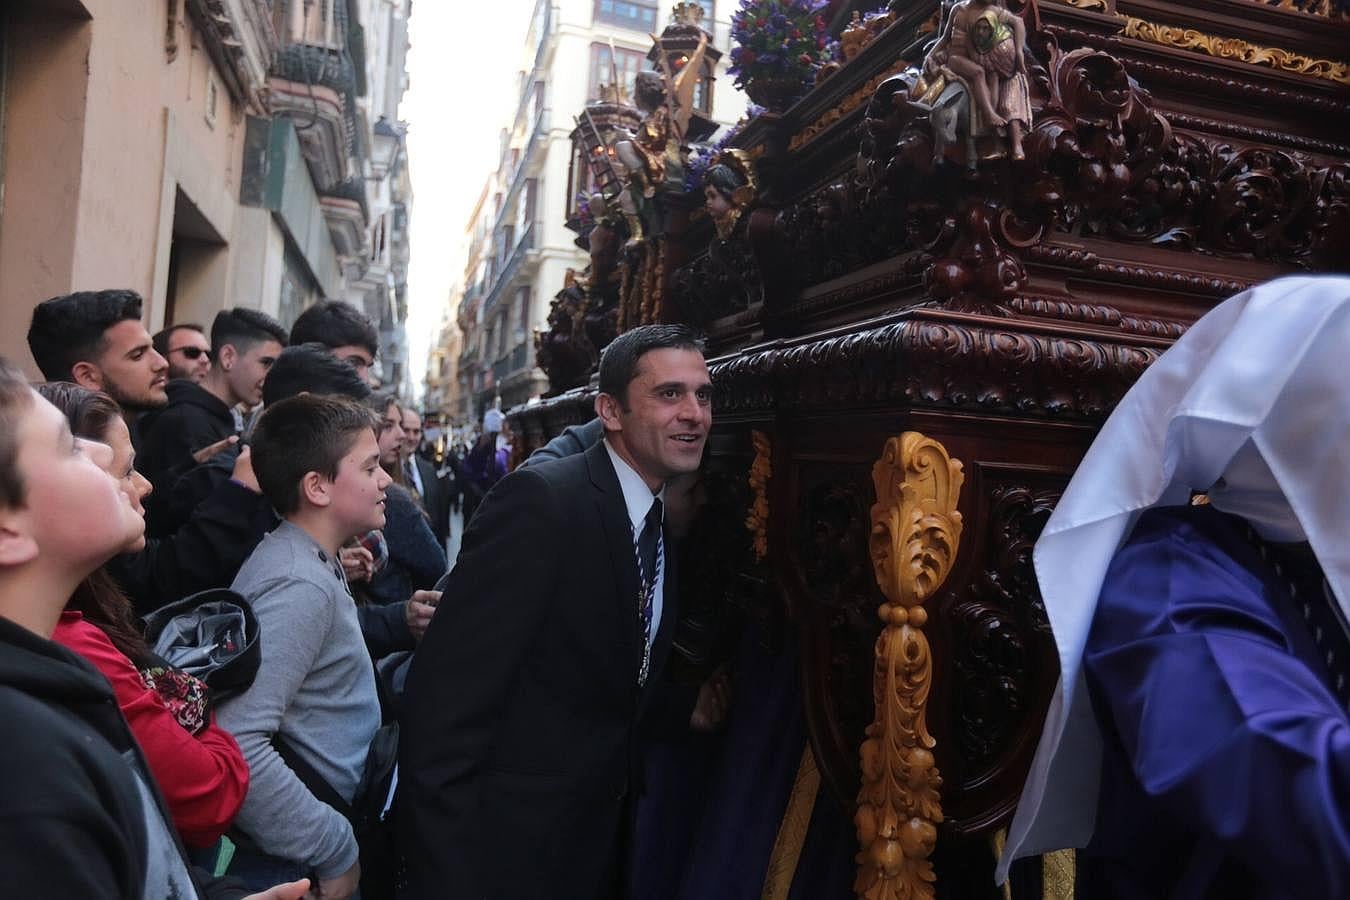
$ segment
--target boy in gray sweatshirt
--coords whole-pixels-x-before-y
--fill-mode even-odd
[[[254,470],[261,488],[284,521],[256,547],[231,586],[252,603],[260,628],[261,662],[251,689],[223,705],[216,720],[237,739],[251,769],[251,784],[236,824],[257,846],[238,850],[229,871],[251,884],[270,885],[281,872],[316,877],[319,896],[344,900],[356,892],[360,877],[357,843],[346,817],[314,796],[277,753],[272,741],[278,735],[347,802],[351,802],[361,779],[370,742],[381,721],[373,670],[338,556],[339,547],[351,537],[384,526],[384,492],[391,480],[380,466],[374,418],[366,409],[345,399],[302,394],[266,408],[251,439]]]

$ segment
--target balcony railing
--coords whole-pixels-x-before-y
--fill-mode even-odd
[[[543,142],[541,138],[546,134],[550,126],[550,109],[546,106],[537,113],[534,125],[516,167],[502,205],[503,214],[513,208],[513,199],[519,192],[527,177],[530,162],[538,151]],[[500,218],[496,224],[500,224]]]
[[[520,343],[507,355],[497,360],[492,367],[494,383],[499,384],[506,379],[526,369],[529,363],[529,347],[527,343]]]
[[[486,298],[483,305],[483,315],[485,319],[495,307],[510,283],[524,258],[527,251],[533,248],[536,229],[536,223],[531,223],[517,243],[506,264],[502,268]]]

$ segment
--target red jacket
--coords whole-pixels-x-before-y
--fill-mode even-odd
[[[231,735],[211,722],[194,736],[177,721],[157,693],[148,688],[134,665],[99,628],[85,621],[79,612],[64,611],[52,639],[85,658],[110,681],[119,706],[147,760],[150,769],[167,803],[173,822],[188,846],[209,847],[228,829],[245,798],[250,774],[242,753]]]

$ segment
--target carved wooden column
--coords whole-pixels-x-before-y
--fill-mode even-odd
[[[875,716],[861,748],[861,782],[855,819],[860,845],[855,893],[869,900],[914,900],[933,897],[935,876],[930,859],[942,814],[938,789],[942,785],[932,750],[935,743],[926,726],[926,709],[933,669],[929,643],[923,631],[928,615],[923,604],[933,596],[950,573],[960,541],[962,522],[957,506],[963,478],[961,462],[951,459],[943,445],[914,431],[888,440],[881,458],[872,469],[877,500],[872,508],[871,554],[875,576],[886,601],[878,611],[884,627],[876,643],[874,683]]]

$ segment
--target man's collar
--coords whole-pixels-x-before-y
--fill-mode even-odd
[[[640,531],[653,500],[658,499],[665,500],[665,486],[654,495],[641,476],[624,460],[616,452],[606,437],[602,442],[614,468],[624,499],[629,519],[635,531]]]

